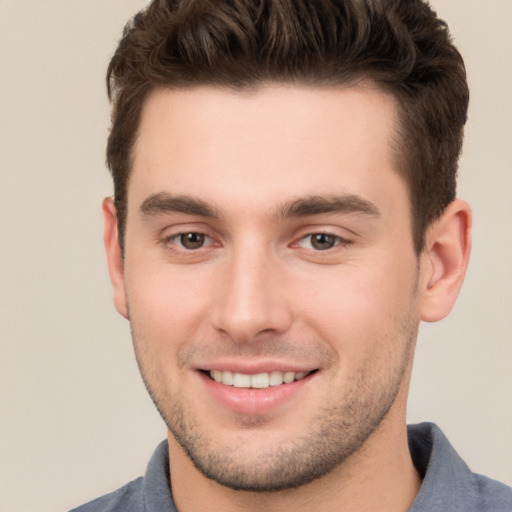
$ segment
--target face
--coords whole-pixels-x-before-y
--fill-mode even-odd
[[[369,87],[327,89],[269,86],[248,94],[211,88],[153,92],[143,111],[129,186],[123,289],[118,291],[117,308],[130,319],[137,359],[147,387],[170,431],[173,444],[178,442],[200,472],[223,485],[236,489],[263,491],[293,487],[318,478],[349,460],[385,423],[405,416],[404,397],[419,319],[417,294],[418,262],[413,248],[407,188],[394,168],[392,140],[397,111],[392,97]]]

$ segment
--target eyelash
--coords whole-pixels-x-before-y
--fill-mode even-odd
[[[213,238],[206,233],[199,231],[186,231],[177,233],[164,238],[163,245],[172,252],[192,253],[196,252],[215,244],[213,243]],[[290,246],[298,246],[315,253],[327,253],[331,252],[340,246],[346,247],[351,244],[351,241],[333,233],[326,231],[319,231],[305,234]],[[320,236],[332,238],[334,243],[333,246],[322,249],[311,247],[302,247],[303,242],[309,239],[310,240],[309,245],[313,246],[312,237]],[[188,235],[195,235],[203,238],[204,242],[209,241],[195,248],[189,248],[185,247],[180,239]]]
[[[310,240],[309,244],[313,246],[312,237],[321,236],[328,237],[334,239],[334,246],[322,249],[306,248],[316,253],[329,252],[340,246],[345,246],[350,245],[351,241],[333,233],[326,231],[319,231],[317,232],[309,233],[300,238],[296,245],[301,245],[302,242],[308,239]]]
[[[171,251],[176,252],[192,253],[204,248],[205,244],[195,249],[185,248],[181,242],[180,243],[180,238],[187,235],[197,235],[204,238],[206,240],[213,241],[212,237],[211,237],[206,233],[198,231],[186,231],[174,234],[167,237],[163,241],[164,245]],[[210,242],[207,246],[211,245]]]

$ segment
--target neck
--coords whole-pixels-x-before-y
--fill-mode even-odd
[[[181,512],[201,512],[207,509],[222,510],[229,512],[247,512],[265,510],[269,512],[300,512],[313,509],[324,512],[373,511],[377,510],[399,512],[409,509],[419,489],[421,482],[409,454],[405,421],[401,420],[401,425],[390,414],[368,439],[363,448],[330,473],[310,483],[294,489],[268,493],[256,493],[233,490],[220,485],[204,477],[193,465],[171,434],[169,434],[169,447],[171,466],[171,484],[177,509]]]

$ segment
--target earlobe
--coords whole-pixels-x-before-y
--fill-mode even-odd
[[[102,205],[104,225],[104,243],[106,252],[108,268],[113,288],[114,300],[114,304],[117,310],[123,317],[128,318],[128,311],[124,283],[124,267],[121,249],[119,243],[119,238],[116,209],[112,198],[104,198]]]
[[[471,210],[468,204],[464,201],[456,199],[446,208],[443,214],[428,230],[426,236],[426,247],[422,255],[421,300],[421,320],[431,322],[440,320],[449,314],[456,300],[463,282],[468,264],[471,247]]]

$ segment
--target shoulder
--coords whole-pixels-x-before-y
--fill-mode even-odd
[[[70,511],[71,512],[130,512],[143,510],[143,501],[142,497],[143,491],[143,478],[141,477],[130,482],[113,492],[95,499]]]
[[[512,488],[500,482],[472,472],[447,439],[441,430],[435,425],[428,422],[408,427],[410,453],[417,470],[424,480],[410,512],[447,511],[463,510],[467,512],[512,512]]]
[[[164,441],[157,446],[148,464],[145,475],[132,481],[115,491],[94,500],[70,511],[71,512],[136,512],[165,510],[171,512],[176,512],[172,497],[169,476],[168,441]]]
[[[475,493],[479,502],[480,508],[479,510],[497,512],[512,512],[512,488],[503,483],[479,474],[473,474],[474,478],[474,483]]]

